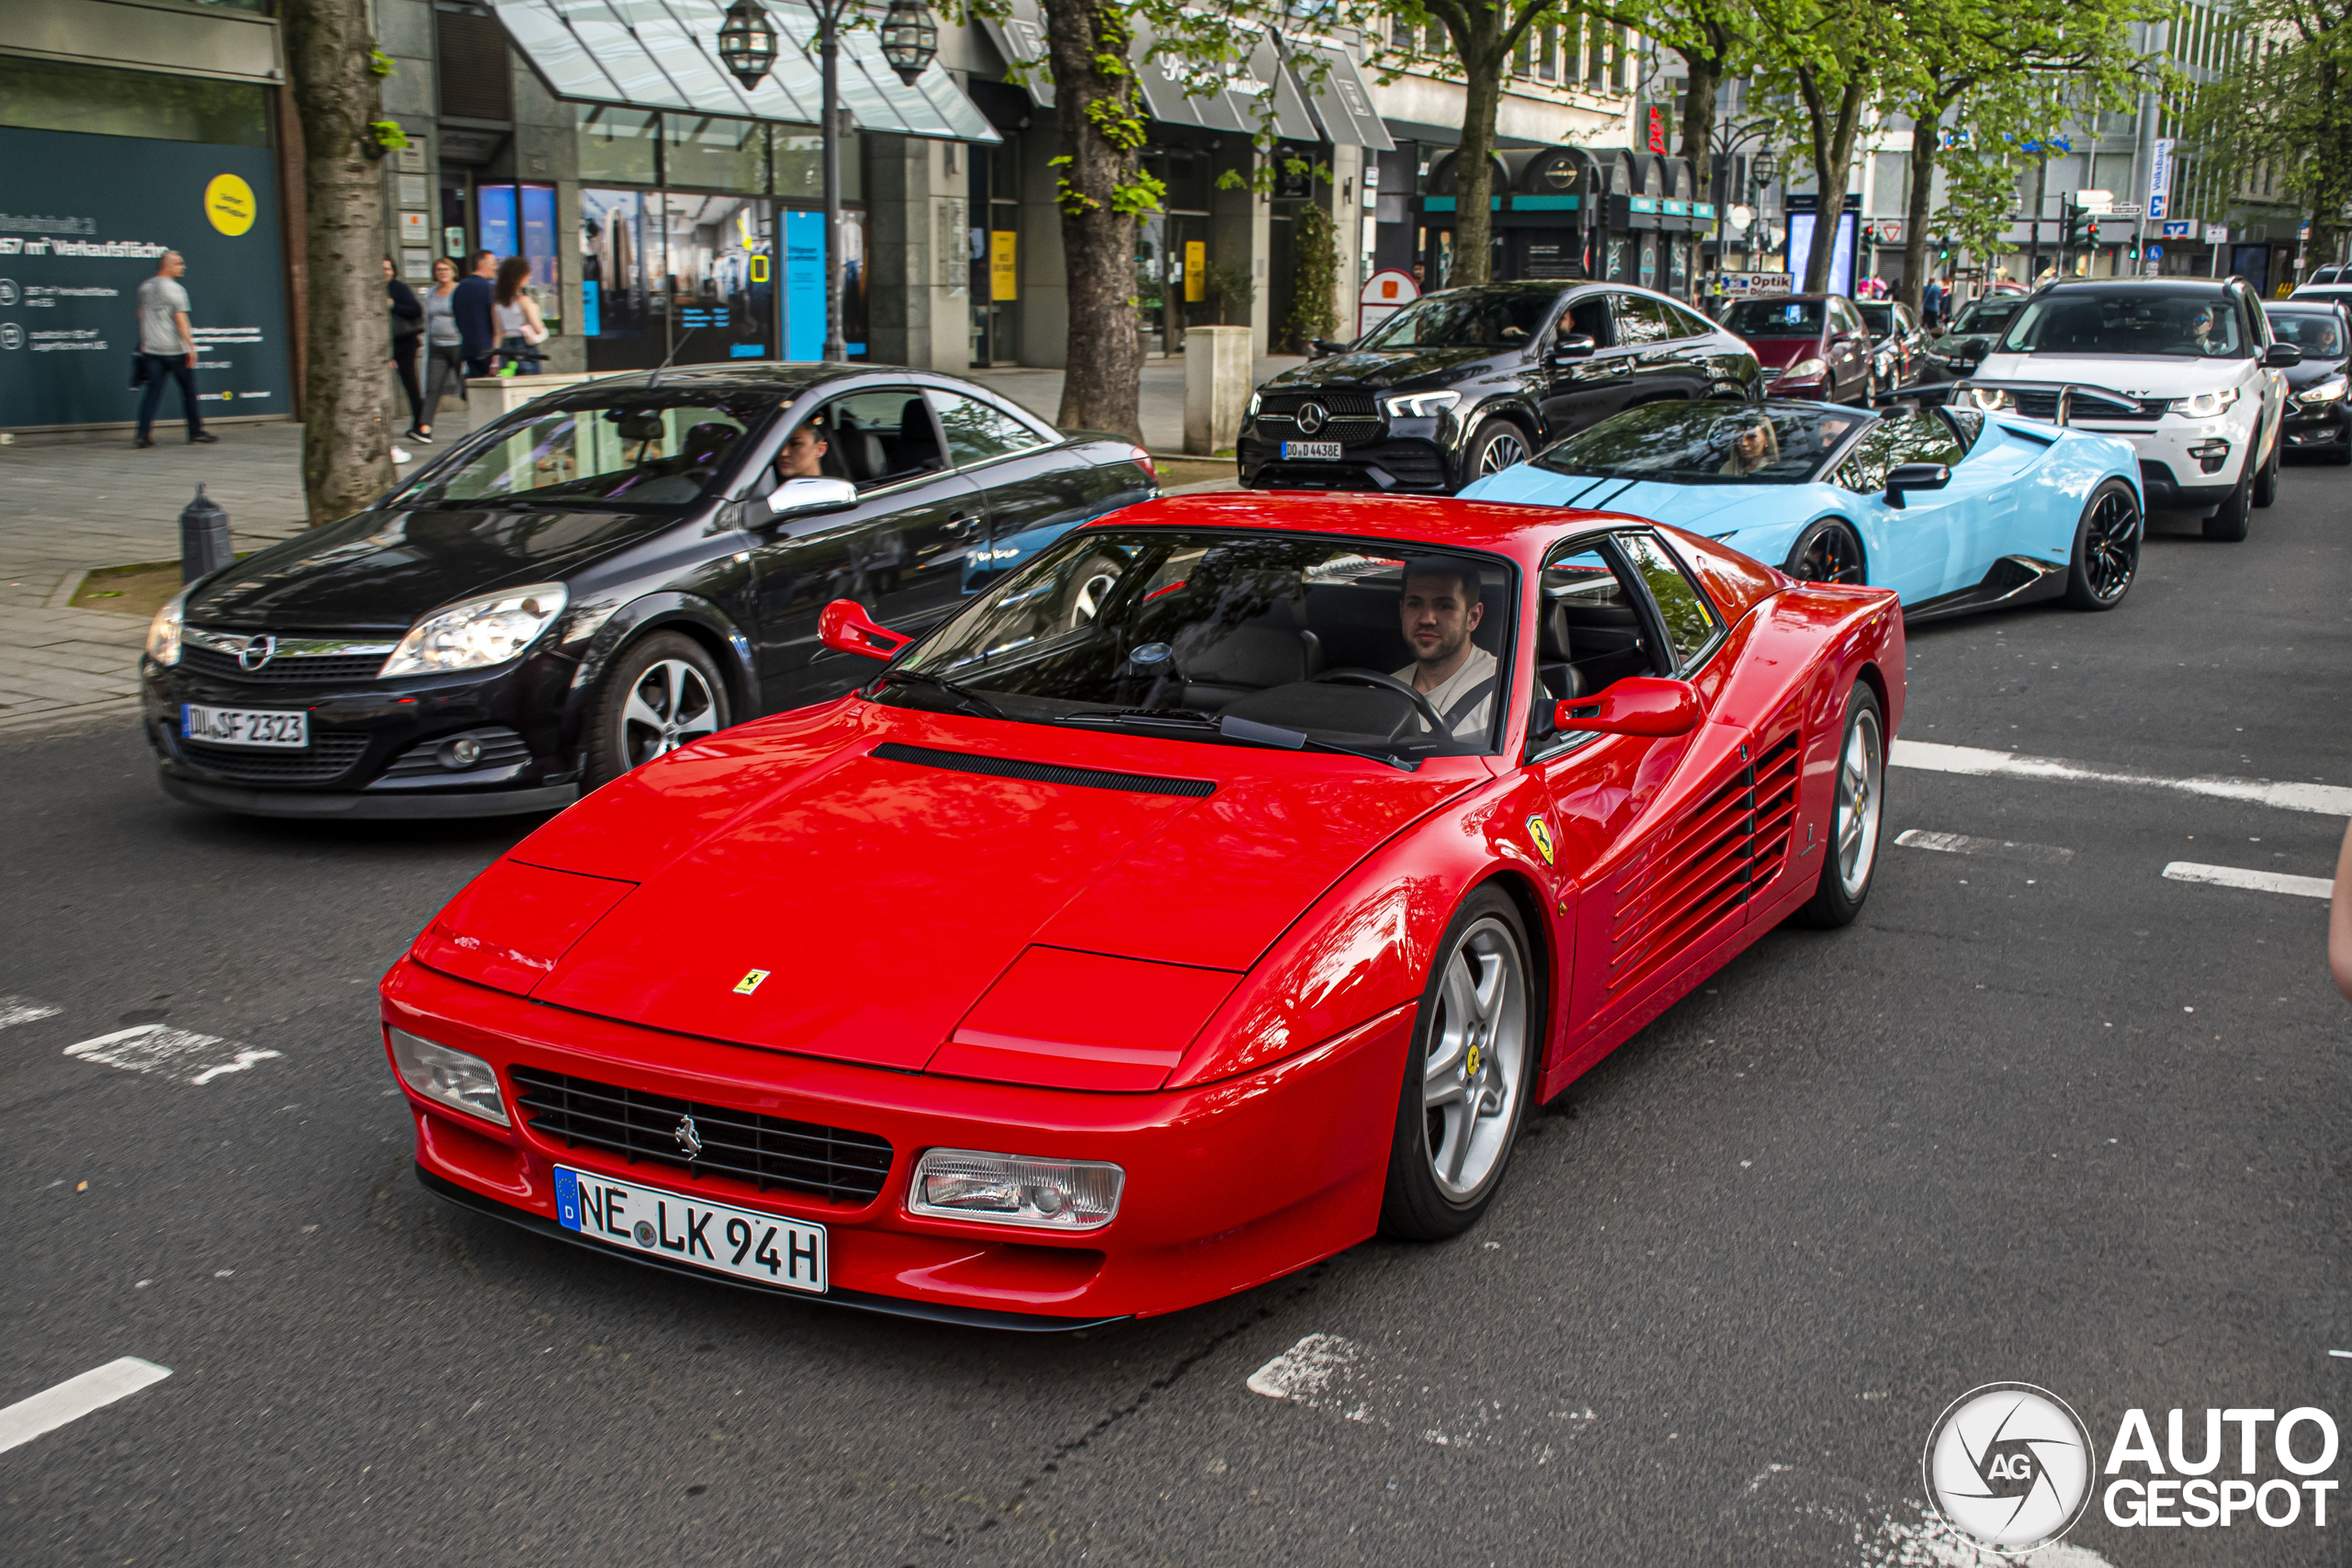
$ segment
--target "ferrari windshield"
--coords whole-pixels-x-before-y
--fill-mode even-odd
[[[1872,416],[1861,412],[1808,404],[1781,403],[1744,406],[1681,400],[1642,405],[1608,419],[1548,448],[1532,460],[1534,467],[1569,475],[1690,484],[1791,484],[1805,482]]]
[[[1455,289],[1430,296],[1400,310],[1366,337],[1358,347],[1377,350],[1424,348],[1522,346],[1534,340],[1558,297],[1558,290],[1505,287],[1480,287]]]
[[[1011,573],[882,674],[872,690],[881,701],[1019,720],[1294,749],[1351,750],[1411,766],[1421,757],[1492,751],[1508,694],[1501,658],[1510,649],[1513,599],[1508,565],[1482,555],[1426,553],[1388,541],[1361,541],[1240,531],[1080,530]]]
[[[461,452],[452,463],[434,467],[390,499],[392,505],[431,507],[492,505],[515,502],[558,506],[591,502],[603,505],[668,506],[694,502],[734,455],[748,431],[764,418],[778,401],[774,394],[652,389],[633,386],[612,390],[598,399],[504,423],[486,445]]]
[[[2228,298],[2217,294],[2120,291],[2109,292],[2061,292],[2031,298],[1999,344],[2002,353],[2224,358],[2244,358],[2249,351],[2242,317]]]
[[[1724,321],[1727,330],[1745,338],[1816,338],[1824,332],[1826,303],[1822,299],[1743,299],[1735,304]]]

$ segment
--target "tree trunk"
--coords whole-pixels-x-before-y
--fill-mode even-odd
[[[1811,122],[1811,145],[1817,193],[1815,225],[1802,292],[1817,293],[1826,291],[1861,113],[1867,96],[1867,81],[1858,71],[1843,84],[1832,119],[1827,104],[1809,79],[1804,91]]]
[[[1928,237],[1927,231],[1933,177],[1940,141],[1939,114],[1930,114],[1927,118],[1916,118],[1910,163],[1911,183],[1907,197],[1904,254],[1904,276],[1899,297],[1916,314],[1922,309]]]
[[[1136,186],[1144,122],[1130,60],[1131,35],[1125,13],[1104,0],[1044,0],[1062,146],[1057,190],[1068,286],[1068,357],[1057,423],[1064,428],[1100,430],[1142,443],[1139,417],[1140,344],[1135,280]]]
[[[380,166],[366,153],[374,144],[368,122],[379,118],[378,81],[368,68],[375,42],[368,28],[366,0],[287,0],[281,8],[292,85],[302,124],[306,272],[303,476],[310,521],[314,526],[358,510],[392,484],[398,476],[390,457],[391,379],[386,294],[380,274],[385,237]]]
[[[1465,115],[1455,168],[1456,191],[1455,232],[1452,270],[1447,287],[1488,283],[1491,276],[1492,198],[1494,195],[1491,162],[1500,93],[1500,75],[1505,56],[1501,49],[1473,51],[1457,46],[1465,72]]]
[[[1697,182],[1712,201],[1713,149],[1710,145],[1713,127],[1722,62],[1719,54],[1693,46],[1678,51],[1686,61],[1689,86],[1682,110],[1683,127],[1680,155],[1690,163]]]

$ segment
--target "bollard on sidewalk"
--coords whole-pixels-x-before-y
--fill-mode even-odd
[[[196,497],[179,514],[183,583],[190,583],[232,562],[229,517],[224,509],[205,495],[202,484],[198,485]]]

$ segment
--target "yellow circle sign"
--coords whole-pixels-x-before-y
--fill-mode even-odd
[[[257,205],[252,187],[237,175],[223,173],[213,177],[205,189],[203,206],[206,216],[218,231],[232,237],[243,235],[252,228],[257,216]]]

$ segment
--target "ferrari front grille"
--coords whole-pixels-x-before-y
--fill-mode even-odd
[[[883,1189],[894,1155],[889,1141],[876,1135],[637,1090],[526,1066],[509,1067],[531,1131],[565,1147],[590,1146],[620,1155],[631,1164],[644,1159],[696,1176],[726,1176],[762,1190],[779,1188],[846,1202],[868,1202]]]

